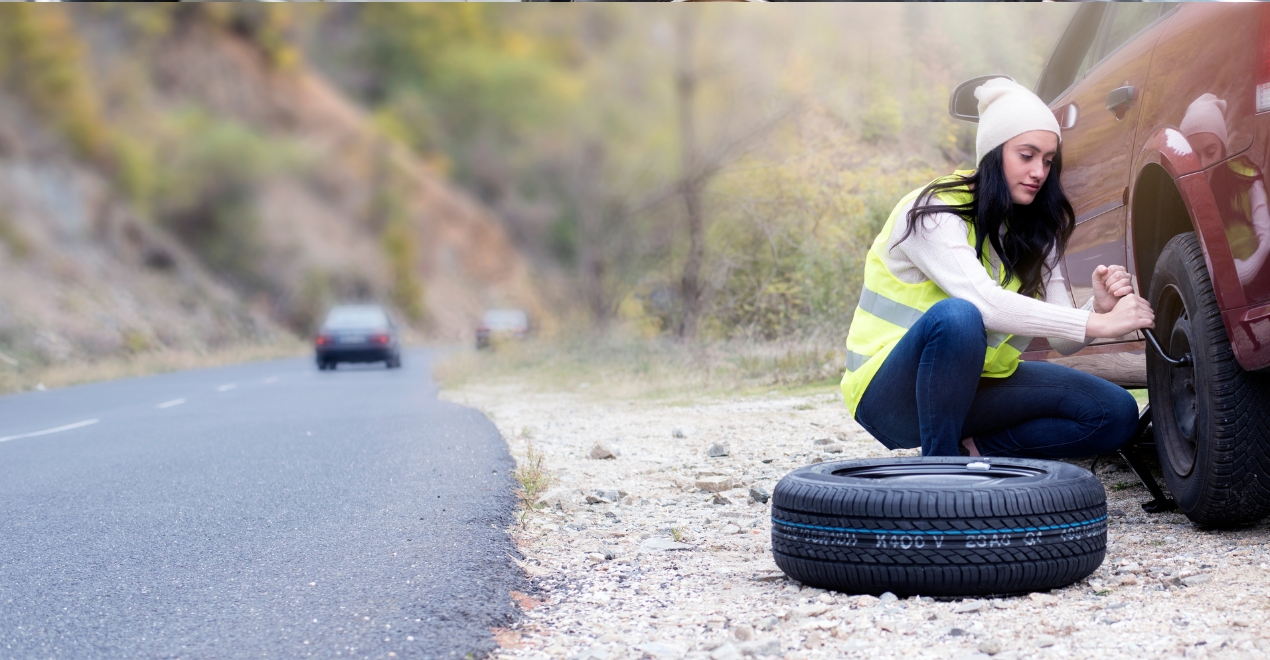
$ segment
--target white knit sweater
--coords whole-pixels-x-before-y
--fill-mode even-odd
[[[1075,308],[1053,252],[1050,257],[1050,277],[1046,280],[1044,301],[1034,299],[1003,289],[975,256],[975,248],[968,242],[969,228],[962,218],[952,213],[939,213],[923,216],[920,229],[899,243],[907,227],[906,218],[912,203],[905,206],[895,224],[882,260],[887,269],[901,281],[914,284],[932,280],[951,297],[963,299],[975,305],[982,315],[986,330],[1028,337],[1046,337],[1055,350],[1063,354],[1074,353],[1088,344],[1085,331],[1093,303],[1093,297],[1080,309]],[[995,274],[999,272],[1001,262],[989,244],[985,244]]]

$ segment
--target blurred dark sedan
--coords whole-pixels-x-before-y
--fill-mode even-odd
[[[377,305],[339,305],[330,310],[315,339],[316,361],[320,370],[335,369],[339,362],[384,362],[389,369],[401,367],[399,340],[397,331],[383,308]]]

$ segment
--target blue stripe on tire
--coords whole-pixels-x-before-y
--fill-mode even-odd
[[[1105,515],[1097,518],[1081,522],[1056,525],[982,530],[902,530],[866,529],[823,526],[792,522],[773,517],[772,522],[781,526],[832,532],[907,535],[973,535],[1049,531],[1084,527],[1104,522],[1109,518]]]

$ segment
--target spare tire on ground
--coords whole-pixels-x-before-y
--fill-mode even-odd
[[[793,471],[778,483],[772,496],[772,543],[775,562],[787,575],[801,583],[851,594],[882,594],[952,597],[1016,594],[1062,587],[1087,577],[1103,562],[1106,545],[1106,494],[1101,482],[1086,469],[1064,463],[1029,459],[944,457],[849,460],[816,464]]]

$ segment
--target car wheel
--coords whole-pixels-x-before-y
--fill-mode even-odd
[[[1245,372],[1236,361],[1219,310],[1199,241],[1192,231],[1172,238],[1159,257],[1152,278],[1149,301],[1155,313],[1155,334],[1174,360],[1190,354],[1193,360],[1185,366],[1171,366],[1152,350],[1148,354],[1148,386],[1152,411],[1152,424],[1164,479],[1180,510],[1193,521],[1203,526],[1226,527],[1255,522],[1270,513],[1270,445],[1267,434],[1270,423],[1270,377]]]
[[[787,575],[805,584],[852,594],[862,593],[953,597],[1014,594],[1062,587],[1092,574],[1104,560],[1106,544],[1106,496],[1100,481],[1087,470],[1065,463],[1027,459],[943,457],[924,457],[855,460],[815,464],[794,471],[777,483],[772,496],[772,546],[775,562]]]

